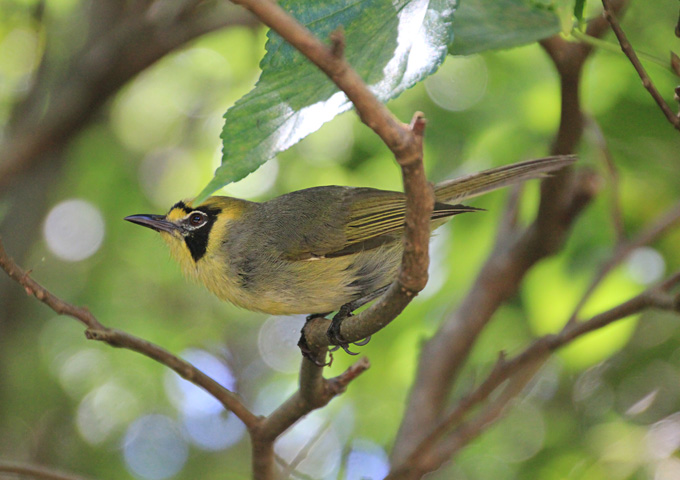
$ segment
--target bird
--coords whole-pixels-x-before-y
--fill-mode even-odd
[[[198,281],[219,298],[248,310],[275,315],[307,314],[309,319],[337,312],[327,333],[331,343],[342,347],[350,353],[340,333],[340,323],[357,308],[381,295],[397,276],[402,254],[406,198],[403,193],[366,187],[331,186],[314,187],[291,192],[264,202],[256,202],[225,196],[211,196],[198,205],[192,200],[181,200],[174,204],[165,215],[141,214],[126,216],[125,220],[157,231],[168,246],[172,257],[178,261],[185,276]],[[545,176],[575,162],[574,156],[552,156],[502,166],[439,183],[434,186],[435,202],[430,224],[432,231],[456,215],[481,210],[458,203],[508,185]],[[300,347],[305,355],[306,342],[301,338]]]

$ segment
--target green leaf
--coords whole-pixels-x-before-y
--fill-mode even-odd
[[[560,32],[560,22],[558,17],[545,2],[533,0],[463,0],[456,14],[456,22],[454,28],[454,39],[449,48],[451,54],[458,55],[467,55],[488,50],[505,49],[534,42]]]
[[[435,71],[445,58],[451,38],[455,0],[328,0],[311,2],[307,0],[283,0],[281,5],[320,38],[325,40],[338,26],[344,29],[346,42],[345,57],[371,88],[378,98],[385,103]],[[288,148],[339,114],[351,108],[351,103],[328,78],[276,33],[269,32],[265,55],[261,63],[262,73],[256,87],[226,112],[223,133],[223,159],[212,180],[199,196],[198,202],[225,185],[243,178],[280,152]]]
[[[579,23],[583,21],[583,16],[586,0],[575,0],[574,9],[574,16],[577,20]]]

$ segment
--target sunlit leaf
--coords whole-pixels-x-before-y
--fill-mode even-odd
[[[455,0],[360,0],[349,3],[344,0],[330,0],[322,2],[287,0],[280,4],[321,39],[326,39],[338,26],[344,29],[346,42],[345,56],[382,102],[394,97],[435,71],[445,57],[451,38],[451,27],[455,5]],[[265,56],[261,63],[262,73],[256,87],[226,112],[223,133],[223,160],[213,179],[201,194],[201,198],[229,183],[241,179],[278,153],[288,148],[352,105],[328,78],[276,33],[269,32]]]
[[[545,3],[531,0],[466,0],[461,3],[456,15],[456,22],[453,28],[454,32],[454,39],[450,46],[450,53],[457,55],[467,55],[488,50],[505,49],[530,43],[554,35],[560,31],[560,22],[558,17]]]

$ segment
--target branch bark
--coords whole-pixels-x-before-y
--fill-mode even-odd
[[[680,117],[673,112],[653,83],[639,59],[636,53],[620,25],[616,16],[616,12],[611,0],[601,0],[604,8],[603,13],[604,17],[609,23],[617,38],[623,52],[629,59],[639,76],[645,89],[647,90],[659,107],[669,122],[676,130],[680,131]]]
[[[108,328],[101,324],[97,319],[88,309],[76,306],[64,301],[50,292],[30,277],[30,273],[22,269],[9,257],[0,240],[0,266],[11,278],[22,286],[27,294],[35,297],[59,314],[69,316],[77,320],[87,327],[86,337],[93,340],[102,341],[114,347],[125,348],[142,354],[172,369],[183,378],[205,390],[222,403],[225,408],[233,412],[249,429],[253,429],[259,424],[260,420],[246,408],[237,395],[227,389],[189,363],[170,353],[158,346],[139,338],[118,330]]]

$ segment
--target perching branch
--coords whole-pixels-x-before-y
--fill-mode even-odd
[[[610,0],[602,0],[603,8],[603,15],[610,25],[615,34],[623,52],[629,59],[641,79],[643,84],[662,111],[668,120],[676,129],[680,131],[680,117],[673,113],[670,107],[656,88],[626,36],[617,19]]]
[[[397,162],[401,166],[406,198],[405,231],[405,245],[399,277],[385,294],[361,314],[343,321],[341,335],[349,342],[356,342],[377,332],[397,317],[427,282],[429,232],[429,220],[434,203],[432,190],[426,179],[423,166],[422,139],[426,121],[421,113],[416,113],[409,126],[399,122],[373,94],[368,87],[342,56],[344,39],[340,30],[333,33],[331,46],[326,45],[275,3],[270,0],[231,0],[248,9],[322,70],[347,96],[353,104],[360,119],[376,133],[393,153]],[[330,319],[318,319],[305,326],[305,337],[310,348],[315,351],[330,344],[326,332],[330,323]]]
[[[172,369],[183,378],[205,390],[223,404],[225,408],[231,411],[250,429],[255,428],[260,420],[246,408],[238,397],[192,365],[158,346],[122,331],[108,328],[101,324],[88,309],[76,306],[64,301],[50,292],[30,277],[30,272],[25,271],[14,262],[8,255],[0,240],[0,266],[11,278],[22,286],[28,295],[32,295],[59,314],[69,316],[79,321],[87,327],[86,338],[105,342],[112,346],[129,349],[142,354]]]
[[[406,198],[404,249],[399,276],[385,294],[359,315],[347,319],[342,323],[341,334],[348,342],[358,341],[380,330],[396,318],[427,282],[429,231],[429,220],[434,204],[433,191],[426,178],[423,165],[423,135],[426,121],[421,113],[415,113],[410,126],[399,122],[375,96],[342,56],[344,49],[344,39],[341,29],[333,33],[329,47],[275,3],[269,0],[231,0],[250,10],[265,24],[275,31],[316,65],[346,94],[363,122],[377,133],[392,152],[401,168]],[[321,375],[321,368],[303,358],[300,376],[301,389],[276,410],[253,435],[253,465],[255,478],[262,479],[274,478],[273,440],[312,409],[325,405],[337,393],[325,394],[332,385],[344,389],[345,383],[369,366],[355,365],[354,374],[346,372],[347,381],[339,378],[326,382]],[[307,324],[304,329],[307,342],[312,351],[325,353],[325,348],[330,343],[326,333],[330,323],[330,319],[318,319]]]

